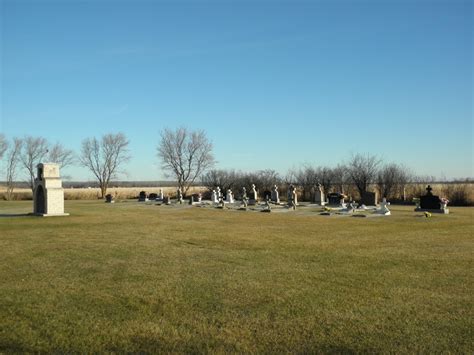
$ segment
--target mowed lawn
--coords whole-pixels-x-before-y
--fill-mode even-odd
[[[107,204],[96,201],[66,201],[66,209],[72,216],[58,218],[14,217],[5,215],[31,211],[31,202],[0,202],[0,352],[97,352],[112,351],[135,352],[234,352],[242,353],[307,352],[440,352],[473,353],[473,208],[451,208],[452,214],[423,218],[410,207],[391,206],[392,216],[385,218],[359,218],[279,213],[270,214],[212,209],[144,205],[134,202]]]

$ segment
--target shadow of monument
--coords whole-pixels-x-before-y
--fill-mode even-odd
[[[21,217],[32,216],[32,214],[30,213],[0,213],[0,218],[5,217]]]

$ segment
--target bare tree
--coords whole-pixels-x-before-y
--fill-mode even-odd
[[[94,175],[98,181],[101,192],[101,198],[104,198],[111,180],[117,177],[120,173],[119,169],[130,159],[128,148],[129,142],[125,135],[121,133],[115,134],[107,134],[103,136],[100,141],[94,137],[83,140],[80,159],[81,164],[90,170]]]
[[[347,186],[350,179],[348,175],[348,171],[347,167],[343,164],[339,164],[334,168],[332,170],[334,177],[334,182],[332,185],[333,187],[336,191],[344,194],[346,191]],[[328,192],[325,193],[329,193],[329,190]]]
[[[394,163],[390,163],[382,167],[378,173],[377,180],[377,187],[381,196],[386,198],[393,197],[393,195],[401,192],[403,195],[403,190],[408,182],[410,178],[410,174],[408,170],[404,167],[400,165]]]
[[[259,188],[263,190],[267,190],[270,191],[275,184],[279,184],[280,180],[280,176],[279,175],[275,170],[270,169],[267,169],[263,170],[259,170],[256,175],[257,175],[257,179],[256,184],[258,183]]]
[[[6,183],[7,187],[6,194],[6,199],[11,200],[13,196],[14,185],[16,177],[17,171],[17,166],[20,159],[21,149],[22,149],[23,141],[18,138],[14,138],[12,143],[6,154]]]
[[[311,193],[311,190],[318,182],[316,174],[316,170],[313,167],[309,166],[305,166],[305,167],[296,172],[295,175],[296,181],[298,186],[303,189],[303,198],[304,198],[309,194]]]
[[[3,134],[0,134],[0,160],[2,159],[4,154],[8,148],[8,142],[6,138]]]
[[[322,185],[324,193],[328,194],[333,185],[336,183],[337,179],[335,169],[331,169],[330,167],[324,166],[323,167],[319,167],[315,169],[315,178],[318,184],[319,183]]]
[[[48,152],[48,143],[46,139],[42,137],[34,137],[28,136],[23,139],[23,143],[22,148],[20,155],[20,160],[23,166],[26,170],[29,177],[28,183],[33,192],[34,187],[35,173],[36,166],[41,162]]]
[[[47,160],[50,162],[59,164],[63,169],[68,166],[75,164],[76,160],[75,154],[72,150],[66,149],[61,143],[57,143],[52,146],[49,149]]]
[[[217,187],[220,187],[224,191],[231,189],[235,191],[236,188],[238,188],[238,183],[241,174],[233,170],[210,170],[202,175],[201,181],[203,185],[210,191],[211,191]]]
[[[213,166],[215,162],[212,150],[212,144],[207,138],[204,131],[190,131],[186,128],[182,127],[173,131],[167,128],[161,132],[161,140],[157,147],[157,156],[161,159],[163,169],[171,176],[175,177],[179,186],[185,195],[189,188],[205,171]]]
[[[357,154],[352,156],[347,166],[347,170],[348,176],[357,188],[361,196],[367,191],[370,184],[374,183],[377,177],[378,169],[381,161],[377,156]]]

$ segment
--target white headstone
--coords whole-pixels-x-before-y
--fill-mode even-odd
[[[385,196],[380,204],[380,208],[376,210],[376,213],[379,214],[387,215],[391,215],[391,211],[389,210],[387,206],[391,204],[390,203],[386,201],[386,200]]]
[[[322,193],[322,188],[321,184],[318,183],[315,189],[314,199],[314,203],[318,204],[322,206],[325,205],[325,197],[323,191]]]
[[[278,189],[277,185],[274,185],[271,192],[271,201],[276,204],[279,204],[280,202]]]
[[[227,191],[226,198],[226,202],[229,203],[234,203],[234,199],[231,189],[228,189]]]
[[[251,186],[251,198],[249,200],[249,204],[251,205],[255,205],[258,201],[258,194],[256,190],[256,187],[253,183]]]

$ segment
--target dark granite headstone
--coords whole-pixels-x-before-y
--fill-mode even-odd
[[[368,206],[376,206],[377,204],[377,195],[375,192],[371,192],[367,191],[361,195],[360,205],[361,204]]]
[[[340,205],[340,201],[342,197],[342,194],[335,192],[328,194],[328,204],[331,205]]]
[[[149,199],[152,200],[156,200],[156,199],[158,196],[158,194],[156,193],[152,193],[149,195]]]
[[[431,191],[432,189],[430,185],[425,189],[427,190],[427,194],[423,196],[420,197],[420,208],[423,209],[432,209],[434,210],[441,209],[441,201],[439,197],[440,196],[433,195]]]
[[[106,200],[104,201],[107,203],[112,203],[113,201],[113,196],[111,194],[107,194],[105,197]]]
[[[271,198],[271,191],[266,190],[266,191],[263,192],[264,200],[267,201],[265,200],[270,200]]]
[[[141,202],[145,201],[147,200],[147,196],[145,191],[141,191],[139,194],[139,196],[138,200]]]

